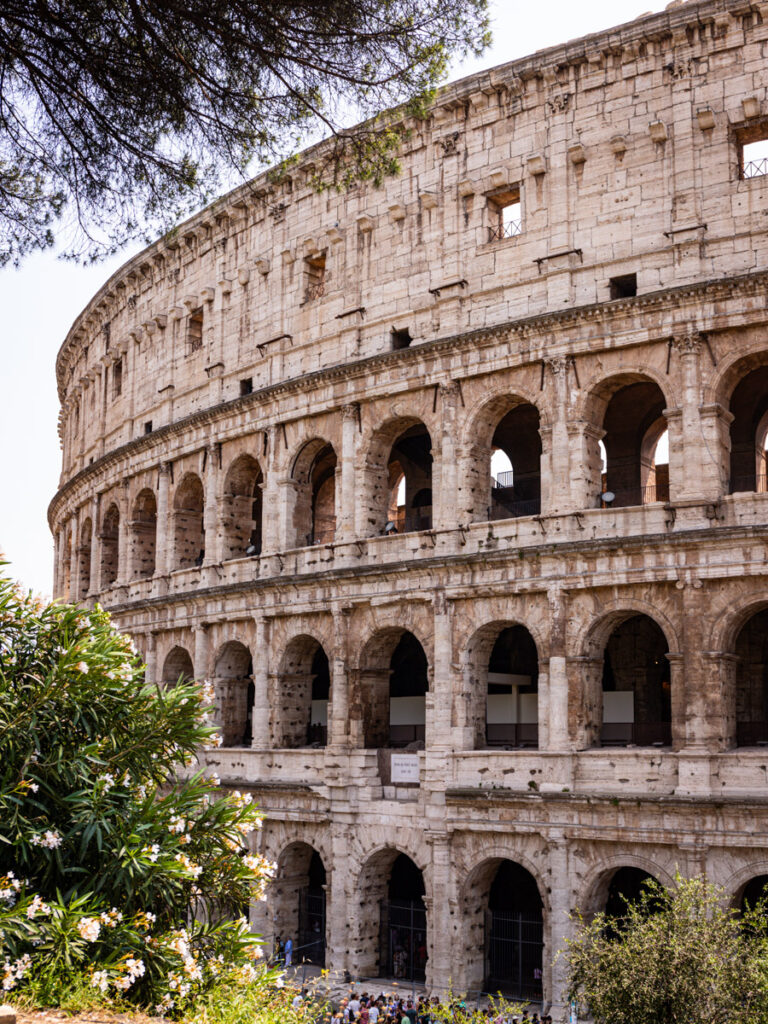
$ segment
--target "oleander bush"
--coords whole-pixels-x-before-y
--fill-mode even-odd
[[[115,629],[103,610],[40,602],[0,575],[0,923],[2,988],[39,1004],[115,999],[171,1016],[181,1016],[204,1004],[208,992],[248,988],[254,998],[282,1000],[279,976],[260,965],[261,943],[248,929],[244,916],[252,899],[263,899],[273,866],[247,849],[247,836],[261,825],[261,817],[247,795],[221,793],[217,779],[195,769],[196,751],[219,741],[210,719],[211,687],[191,684],[160,689],[144,680],[142,664],[130,640]]]

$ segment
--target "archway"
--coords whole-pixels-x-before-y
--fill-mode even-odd
[[[219,700],[222,743],[223,747],[249,746],[252,738],[252,717],[254,698],[254,685],[252,681],[252,660],[248,648],[238,641],[230,641],[223,646],[216,660],[214,671],[214,679]]]
[[[755,491],[764,492],[768,490],[766,472],[766,438],[768,434],[768,366],[760,366],[745,375],[734,388],[729,404],[729,410],[733,417],[730,427],[731,453],[730,460],[730,493],[741,491]]]
[[[270,898],[273,909],[274,936],[284,941],[290,938],[293,943],[293,964],[307,962],[322,967],[325,963],[326,939],[326,903],[327,873],[320,854],[309,844],[295,841],[278,856],[276,877],[271,887]]]
[[[648,615],[630,615],[612,630],[603,652],[602,681],[602,724],[600,737],[602,746],[666,746],[671,744],[671,690],[667,640],[659,626]]]
[[[488,747],[518,748],[523,747],[534,748],[538,746],[538,655],[535,642],[527,629],[520,625],[503,628],[496,638],[487,665],[487,683],[485,740]]]
[[[540,424],[538,410],[528,402],[517,405],[504,415],[497,425],[492,440],[492,453],[490,463],[491,487],[491,498],[488,513],[488,519],[495,520],[540,514],[541,509],[541,459],[542,447],[539,429]]]
[[[630,866],[624,866],[616,869],[608,875],[604,881],[605,891],[604,911],[608,917],[621,918],[625,915],[627,903],[635,903],[640,899],[647,881],[656,881],[652,875],[642,869]]]
[[[186,649],[180,646],[174,646],[164,660],[161,680],[163,688],[173,687],[180,682],[185,683],[191,682],[194,678],[194,669],[192,659]]]
[[[602,384],[592,401],[593,414],[600,417],[594,427],[603,432],[604,463],[599,482],[599,504],[615,508],[669,500],[669,481],[668,470],[660,460],[663,449],[659,449],[659,442],[666,431],[666,421],[663,414],[667,403],[661,389],[655,382],[645,379],[624,383],[625,378],[617,378]],[[602,460],[596,455],[596,464]]]
[[[750,617],[739,632],[735,642],[736,666],[736,746],[768,746],[768,609],[763,609]]]
[[[90,581],[92,550],[92,521],[89,516],[83,523],[81,528],[78,548],[77,575],[75,601],[83,601],[87,597],[90,587]]]
[[[187,473],[182,479],[176,491],[173,508],[174,565],[179,569],[202,565],[205,552],[204,515],[204,490],[200,479],[195,473]]]
[[[427,530],[432,528],[432,467],[431,438],[423,423],[416,423],[399,434],[391,448],[386,468],[388,496],[386,533],[398,533]]]
[[[411,632],[401,629],[382,630],[369,641],[361,662],[361,680],[364,740],[366,748],[405,747],[411,749],[423,749],[425,737],[426,694],[429,688],[428,663],[423,647]]]
[[[242,455],[233,462],[229,469],[225,480],[221,514],[223,547],[222,556],[224,560],[260,554],[262,546],[263,474],[259,463],[249,455]]]
[[[293,639],[288,645],[282,659],[272,706],[274,710],[274,746],[281,748],[295,748],[309,745],[325,746],[327,742],[328,710],[330,695],[330,670],[328,658],[321,644],[311,636],[303,635]]]
[[[120,515],[117,505],[113,503],[109,506],[102,520],[101,545],[100,586],[104,589],[114,584],[118,578],[119,564],[119,547]]]
[[[321,439],[314,439],[303,446],[294,463],[292,477],[297,483],[293,520],[295,533],[295,543],[300,546],[318,544],[334,543],[336,527],[336,482],[337,458],[333,445]]]
[[[745,884],[738,898],[738,905],[740,910],[744,911],[748,907],[753,909],[760,900],[768,901],[768,875],[760,875],[752,878]]]
[[[134,503],[130,529],[132,550],[131,555],[132,577],[138,579],[152,577],[156,567],[156,548],[157,506],[154,493],[149,489],[143,489],[138,495]]]

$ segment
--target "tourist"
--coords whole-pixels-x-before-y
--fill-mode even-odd
[[[290,937],[286,939],[284,946],[284,962],[286,967],[291,966],[292,964],[292,959],[293,943]]]

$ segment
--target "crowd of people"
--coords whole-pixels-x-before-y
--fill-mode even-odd
[[[474,1011],[458,998],[446,1006],[436,997],[429,998],[425,996],[410,998],[383,993],[376,995],[364,992],[359,995],[353,991],[348,999],[342,999],[332,1016],[333,1024],[432,1024],[445,1018],[444,1009],[449,1009],[448,1019],[458,1022],[469,1019]],[[525,1011],[517,1015],[491,1007],[480,1011],[487,1019],[489,1024],[552,1024],[552,1016]],[[293,1001],[297,1004],[308,994],[305,988]]]

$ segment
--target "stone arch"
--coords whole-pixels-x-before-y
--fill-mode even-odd
[[[768,887],[768,858],[764,857],[745,866],[733,873],[723,887],[729,897],[731,906],[738,909],[743,909],[745,897],[754,905],[755,889],[761,889],[765,886]]]
[[[604,857],[597,862],[583,879],[580,892],[577,896],[576,907],[587,919],[605,908],[611,881],[619,870],[631,868],[656,879],[663,887],[670,888],[675,884],[673,875],[654,861],[641,855],[627,853]]]
[[[252,680],[253,667],[250,650],[238,640],[229,640],[221,646],[214,660],[214,680],[221,727],[222,747],[250,746],[252,735],[252,718],[254,698],[254,686]]]
[[[337,481],[338,459],[333,445],[323,438],[316,437],[303,443],[293,459],[290,475],[295,484],[292,494],[293,506],[289,511],[288,520],[291,525],[294,546],[334,543],[337,518]]]
[[[425,697],[430,688],[430,665],[424,644],[413,631],[401,626],[391,625],[378,628],[362,648],[359,661],[359,704],[362,714],[363,743],[366,748],[405,747],[412,749],[423,749],[425,737]]]
[[[735,637],[733,651],[735,659],[734,700],[736,746],[768,746],[768,607],[763,606],[760,610],[754,611],[743,623]]]
[[[119,557],[120,513],[117,504],[113,502],[108,507],[102,519],[101,530],[101,554],[100,577],[100,588],[104,589],[113,585],[117,581],[119,572]]]
[[[356,905],[352,933],[352,970],[360,977],[380,976],[423,980],[426,973],[431,940],[431,924],[427,910],[430,893],[428,873],[425,866],[417,858],[398,846],[388,844],[369,852],[358,873],[352,889]],[[404,882],[412,885],[418,875],[421,879],[421,895],[405,886],[400,894],[392,885],[393,875],[403,868]],[[398,965],[404,960],[406,969],[403,973]]]
[[[470,417],[464,440],[466,471],[464,485],[464,499],[470,519],[474,521],[495,520],[537,514],[541,511],[542,452],[541,417],[537,403],[516,393],[499,393],[475,409]],[[508,460],[511,468],[496,472],[493,454],[498,451]]]
[[[585,746],[666,746],[672,743],[674,721],[676,732],[682,729],[680,702],[672,681],[672,651],[668,622],[655,609],[645,607],[639,602],[627,602],[604,613],[589,629],[582,646],[583,655],[576,664],[580,677]]]
[[[137,579],[148,578],[154,575],[156,566],[157,503],[154,492],[149,488],[143,488],[136,497],[133,504],[130,526],[131,562],[131,577]]]
[[[624,371],[600,378],[590,383],[584,403],[584,419],[588,428],[588,454],[586,471],[589,493],[600,506],[602,493],[614,494],[614,498],[602,500],[603,506],[622,507],[669,500],[669,474],[653,461],[657,440],[666,428],[665,411],[670,405],[664,388],[669,386],[651,370]],[[603,469],[600,449],[601,437],[606,464]]]
[[[374,432],[368,445],[364,462],[364,486],[363,490],[366,509],[366,525],[370,534],[397,533],[431,529],[433,520],[433,463],[431,434],[422,419],[405,414],[388,420]]]
[[[768,488],[768,455],[765,448],[768,438],[768,352],[758,352],[736,360],[721,377],[720,392],[723,399],[722,403],[730,415],[729,434],[730,457],[729,462],[729,493],[748,491],[767,492]]]
[[[186,472],[180,481],[175,491],[173,502],[173,537],[174,567],[180,569],[202,565],[205,553],[204,511],[205,501],[203,483],[195,472]]]
[[[498,847],[486,852],[484,859],[469,870],[461,884],[459,901],[464,938],[465,985],[470,990],[500,991],[516,998],[541,1000],[545,968],[545,915],[548,911],[547,890],[534,866],[517,852]]]
[[[465,660],[469,676],[467,690],[470,697],[469,723],[473,733],[475,750],[486,746],[512,748],[522,747],[533,748],[538,747],[538,692],[539,652],[536,640],[526,625],[512,619],[491,621],[475,630],[466,645]],[[509,647],[508,667],[502,664],[505,653],[501,646]],[[522,675],[530,676],[530,683],[523,683]]]
[[[222,560],[259,555],[262,547],[263,499],[264,476],[259,461],[249,454],[243,453],[235,458],[229,466],[224,479],[221,502]]]
[[[77,578],[75,582],[74,600],[78,603],[86,599],[90,589],[93,526],[91,518],[87,517],[82,524],[80,529],[77,556]]]
[[[269,891],[272,916],[273,940],[275,947],[290,938],[293,944],[293,964],[308,962],[322,967],[325,963],[327,921],[326,910],[326,899],[329,882],[328,866],[322,852],[312,843],[296,839],[283,848],[276,859],[276,872]]]
[[[194,670],[192,658],[186,648],[176,644],[168,653],[164,659],[161,680],[162,688],[173,687],[180,682],[187,683],[194,680]]]
[[[277,748],[294,748],[306,746],[325,746],[327,742],[328,718],[331,679],[328,655],[322,643],[309,633],[302,633],[293,637],[285,646],[272,687],[272,745]]]

